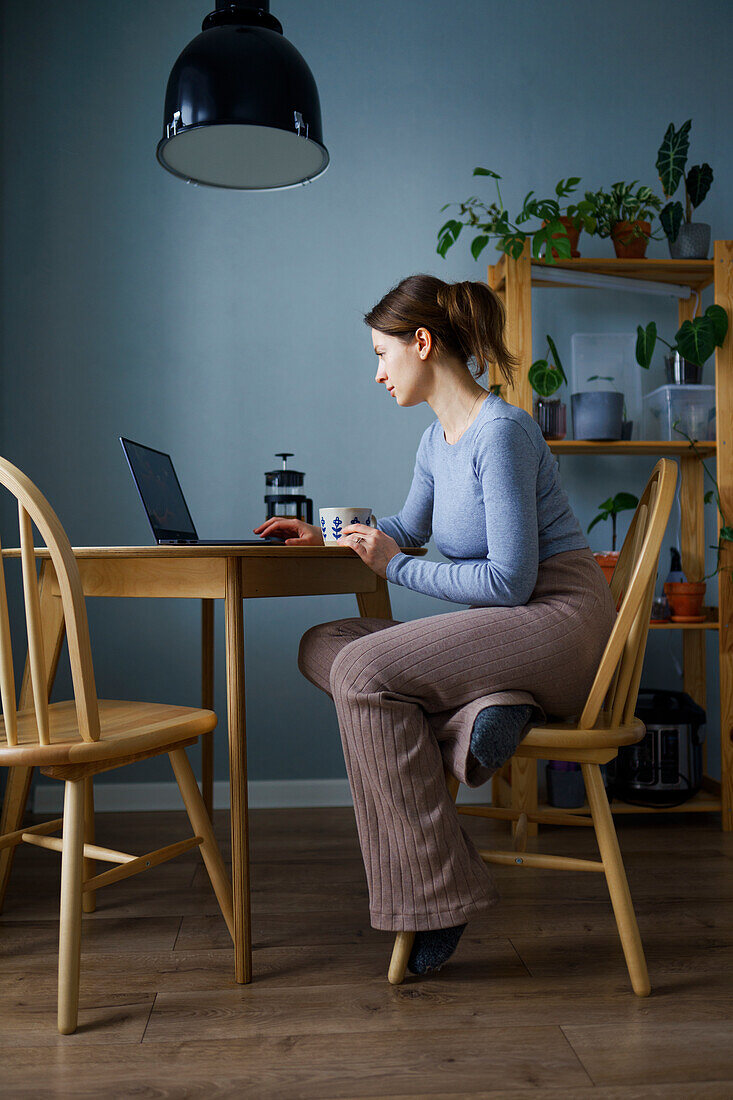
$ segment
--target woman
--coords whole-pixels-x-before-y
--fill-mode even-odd
[[[504,342],[504,306],[488,286],[477,282],[448,283],[421,273],[402,280],[365,317],[379,362],[376,378],[403,408],[427,402],[438,417],[420,438],[411,490],[399,515],[378,520],[377,528],[356,524],[345,527],[341,540],[380,576],[399,585],[471,607],[409,622],[363,618],[344,619],[313,627],[301,639],[298,667],[309,680],[332,696],[337,711],[370,895],[371,922],[376,929],[418,931],[408,965],[416,974],[439,969],[452,953],[470,917],[496,902],[496,891],[478,852],[462,830],[444,779],[445,767],[468,786],[479,786],[512,755],[532,718],[573,716],[580,711],[616,616],[608,587],[559,483],[557,465],[533,417],[485,390],[477,381],[493,361],[508,384],[518,364]],[[321,544],[321,530],[295,519],[270,519],[255,531],[286,536],[287,545]],[[402,553],[400,547],[422,547],[432,535],[448,562],[436,563]]]

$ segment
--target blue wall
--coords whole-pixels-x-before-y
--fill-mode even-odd
[[[375,359],[361,316],[398,278],[418,270],[450,279],[484,278],[492,248],[475,264],[463,239],[443,260],[434,252],[441,204],[478,194],[494,199],[492,186],[471,176],[478,163],[501,173],[503,202],[515,213],[528,190],[550,195],[558,178],[578,175],[588,189],[634,179],[656,187],[655,154],[668,123],[693,118],[691,163],[712,163],[716,181],[699,215],[719,238],[733,237],[729,105],[733,91],[728,52],[733,16],[714,0],[699,0],[693,9],[662,0],[498,3],[493,0],[358,2],[276,0],[271,7],[317,77],[331,167],[308,188],[252,195],[189,187],[162,171],[154,159],[168,71],[207,11],[206,0],[63,0],[7,0],[3,5],[3,332],[0,452],[28,472],[50,498],[75,544],[147,543],[150,536],[115,437],[122,433],[171,451],[201,534],[244,536],[263,518],[264,471],[275,466],[274,451],[291,450],[317,507],[349,496],[385,515],[399,509],[409,485],[416,445],[433,412],[426,406],[403,411],[374,383]],[[352,597],[252,601],[246,606],[249,754],[253,780],[344,776],[337,726],[330,701],[300,677],[295,663],[299,637],[313,623],[357,613]],[[89,608],[100,695],[198,702],[198,606],[184,603],[104,601]],[[670,341],[677,326],[674,301],[619,292],[538,289],[533,295],[534,353],[541,355],[548,331],[569,363],[572,332],[628,332],[653,318]],[[649,471],[647,459],[561,459],[562,479],[585,527],[601,500],[621,489],[639,492]],[[671,683],[680,637],[665,631],[651,638],[646,682]],[[454,606],[393,588],[394,615],[409,620]],[[217,711],[225,716],[221,609],[217,610]],[[610,241],[580,239],[583,254],[613,255]],[[153,762],[135,772],[140,780],[168,776],[166,763]],[[644,383],[647,392],[662,382],[661,354]],[[226,776],[223,723],[218,732],[218,777]],[[606,524],[590,536],[594,550],[607,546]],[[666,241],[653,241],[648,255],[668,256]],[[712,674],[709,703],[714,716],[717,679]]]

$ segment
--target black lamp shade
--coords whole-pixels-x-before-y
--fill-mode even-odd
[[[223,2],[204,20],[203,31],[182,51],[171,71],[166,93],[163,136],[157,147],[157,159],[163,167],[188,182],[242,190],[266,190],[286,188],[309,182],[324,172],[330,159],[323,142],[319,96],[313,76],[303,57],[283,35],[280,23],[268,12],[269,2],[256,5],[245,2]]]

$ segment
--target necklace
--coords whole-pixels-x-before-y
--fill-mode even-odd
[[[465,431],[467,427],[472,413],[481,394],[482,393],[477,394],[466,418],[464,422],[460,432],[455,442],[462,436]]]

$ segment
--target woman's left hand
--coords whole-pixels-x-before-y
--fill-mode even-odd
[[[345,545],[353,549],[369,567],[378,575],[386,579],[386,571],[388,563],[396,554],[400,553],[400,549],[396,541],[385,533],[374,527],[362,524],[352,524],[344,527],[342,534],[338,541],[340,545]]]

